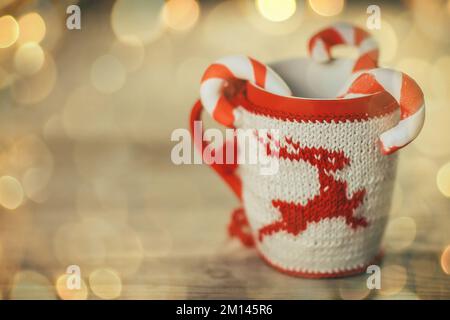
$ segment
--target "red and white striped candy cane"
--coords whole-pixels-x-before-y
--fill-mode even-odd
[[[223,89],[225,84],[237,79],[250,81],[258,86],[263,88],[272,93],[280,95],[291,95],[291,91],[284,81],[270,68],[254,59],[246,56],[238,55],[224,57],[208,67],[201,80],[200,97],[203,106],[216,121],[226,126],[231,127],[238,125],[240,118],[237,106],[232,105],[223,94]]]
[[[396,100],[400,107],[401,119],[399,123],[394,127],[382,133],[379,137],[380,146],[383,154],[390,154],[405,146],[415,139],[421,130],[425,119],[425,109],[424,96],[422,91],[416,82],[410,77],[404,73],[389,69],[383,68],[378,68],[360,72],[354,76],[347,88],[344,98],[351,96],[363,94],[370,94],[382,91],[386,91]]]
[[[331,48],[336,45],[346,44],[347,45],[357,46],[359,50],[359,56],[356,61],[353,68],[353,72],[366,69],[376,68],[378,64],[378,60],[379,52],[378,45],[374,38],[367,32],[360,28],[347,23],[337,23],[316,33],[309,41],[309,52],[313,59],[319,62],[326,62],[331,60]]]

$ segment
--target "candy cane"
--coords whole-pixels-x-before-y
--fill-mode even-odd
[[[362,71],[353,78],[344,97],[345,98],[363,94],[370,94],[382,91],[386,91],[396,100],[400,107],[401,119],[396,126],[382,133],[379,137],[382,154],[390,154],[405,146],[415,139],[421,130],[425,119],[425,106],[423,92],[415,81],[407,75],[401,72],[383,68],[377,68],[366,71]]]
[[[238,55],[222,58],[208,67],[203,76],[201,81],[200,94],[201,101],[204,107],[211,115],[215,120],[224,125],[230,127],[237,126],[240,120],[240,116],[237,107],[231,104],[223,94],[223,88],[229,82],[237,79],[250,81],[258,86],[263,88],[272,93],[280,95],[291,95],[291,91],[284,81],[269,67],[249,57]]]
[[[320,31],[311,38],[309,42],[309,52],[313,59],[320,63],[331,61],[331,48],[336,45],[343,44],[357,46],[359,50],[359,55],[353,67],[353,72],[365,69],[371,69],[377,67],[378,61],[379,51],[377,43],[373,37],[366,31],[360,28],[347,23],[337,23],[329,27]]]

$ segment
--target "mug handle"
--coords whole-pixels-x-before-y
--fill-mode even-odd
[[[234,160],[232,164],[225,164],[209,163],[210,167],[222,178],[241,202],[242,202],[242,183],[240,178],[237,173],[238,164],[237,163],[237,140],[236,136],[233,142],[234,154]],[[228,226],[228,232],[231,237],[237,237],[244,246],[249,247],[254,247],[254,241],[244,209],[241,206],[232,212],[231,220]],[[193,106],[190,116],[190,126],[191,138],[197,149],[200,152],[203,160],[203,154],[206,147],[203,138],[203,132],[200,132],[202,139],[200,140],[195,139],[195,135],[199,133],[195,132],[195,121],[201,121],[201,115],[204,107],[199,99]],[[222,152],[224,158],[226,158],[227,145],[231,141],[226,141],[219,150],[215,149],[214,152]]]
[[[242,185],[240,177],[237,174],[237,141],[236,137],[233,142],[234,144],[234,158],[233,163],[229,164],[224,162],[223,164],[214,163],[210,163],[209,166],[223,179],[240,201],[242,200]],[[195,121],[201,121],[201,116],[203,109],[203,105],[199,99],[194,105],[191,112],[190,117],[190,126],[191,138],[202,158],[202,160],[205,160],[203,156],[206,145],[203,139],[203,131],[199,133],[195,131]],[[225,141],[221,148],[213,151],[215,153],[222,152],[224,160],[226,157],[226,150],[228,149],[227,145],[232,141]],[[194,137],[199,134],[201,134],[202,139],[200,140]]]
[[[323,63],[330,61],[332,59],[331,52],[331,48],[337,45],[347,45],[356,46],[359,50],[359,55],[353,67],[352,73],[362,70],[375,68],[378,66],[379,50],[376,40],[367,32],[363,29],[348,23],[339,22],[332,25],[318,32],[311,37],[308,44],[309,53],[312,58],[318,62]]]

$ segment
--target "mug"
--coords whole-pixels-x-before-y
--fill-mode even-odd
[[[239,237],[245,245],[255,247],[263,260],[276,269],[291,275],[314,278],[337,277],[362,272],[380,256],[380,245],[388,218],[396,172],[397,150],[411,142],[418,134],[423,124],[425,108],[422,91],[414,81],[405,74],[389,69],[377,68],[378,49],[372,37],[362,29],[341,23],[322,30],[311,38],[309,48],[312,58],[301,58],[279,61],[267,66],[254,59],[243,56],[232,56],[219,60],[208,68],[203,76],[200,93],[201,98],[192,109],[190,123],[193,132],[195,121],[200,121],[203,108],[220,124],[236,129],[247,129],[254,132],[254,138],[267,156],[278,160],[278,171],[271,175],[260,175],[260,163],[210,163],[211,167],[222,177],[242,203],[242,207],[234,211],[229,229],[230,235]],[[357,45],[361,53],[356,60],[331,58],[331,48],[338,44]],[[238,152],[246,147],[236,139]],[[198,146],[202,154],[206,147],[203,141]],[[226,153],[227,147],[225,143],[219,152]],[[276,130],[276,138],[266,130]]]

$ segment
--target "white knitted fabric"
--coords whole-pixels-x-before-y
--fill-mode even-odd
[[[372,261],[378,253],[389,210],[396,167],[396,155],[385,156],[381,154],[376,143],[378,135],[397,123],[399,115],[398,110],[383,116],[366,120],[349,120],[341,122],[308,122],[286,121],[256,114],[243,110],[242,129],[279,129],[281,147],[286,144],[285,137],[291,138],[293,142],[299,142],[301,148],[306,147],[322,148],[332,151],[343,151],[349,162],[343,169],[330,174],[337,180],[347,182],[347,198],[350,199],[358,190],[365,189],[364,200],[354,211],[353,216],[366,218],[367,226],[352,228],[343,217],[326,218],[316,222],[309,222],[306,229],[295,235],[282,230],[264,236],[262,240],[258,238],[259,229],[281,218],[280,210],[273,205],[272,201],[276,199],[305,205],[315,196],[319,194],[318,168],[303,160],[279,159],[279,172],[273,175],[262,175],[258,164],[240,164],[239,171],[243,185],[243,203],[258,250],[270,263],[284,270],[305,273],[339,273],[364,267]]]

